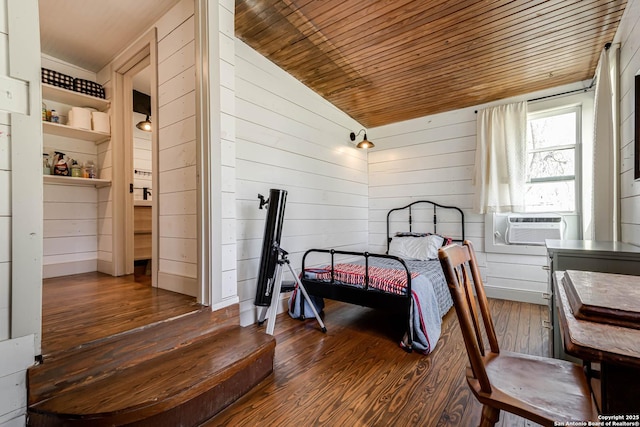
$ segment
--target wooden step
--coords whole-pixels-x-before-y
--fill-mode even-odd
[[[202,336],[231,324],[227,313],[224,309],[212,313],[208,307],[195,311],[84,344],[81,346],[47,356],[44,363],[29,370],[28,375],[29,386],[28,395],[29,404],[44,400],[55,394],[84,384],[88,381],[98,380],[117,369],[124,369],[174,349],[187,345]]]
[[[201,324],[207,315],[197,314],[190,318],[175,319],[122,336],[70,352],[29,370],[29,426],[98,426],[129,425],[152,426],[196,425],[208,419],[241,396],[273,371],[275,339],[254,327],[245,328],[235,325],[199,329],[193,325]]]

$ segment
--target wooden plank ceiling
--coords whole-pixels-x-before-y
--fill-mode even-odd
[[[450,110],[466,107],[592,78],[602,49],[606,43],[612,41],[626,5],[626,0],[399,0],[376,1],[342,0],[236,0],[236,36],[365,126],[373,127]]]

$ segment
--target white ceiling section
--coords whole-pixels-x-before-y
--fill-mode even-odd
[[[39,0],[41,51],[46,54],[65,61],[90,71],[97,72],[105,66],[120,52],[146,31],[179,0]]]

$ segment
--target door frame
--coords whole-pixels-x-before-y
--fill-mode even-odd
[[[112,135],[113,176],[112,180],[113,220],[113,251],[114,275],[132,274],[134,265],[133,236],[133,194],[129,192],[129,187],[133,182],[133,122],[132,77],[146,66],[150,66],[151,94],[152,138],[152,180],[152,285],[157,286],[158,278],[159,238],[158,234],[159,222],[159,196],[158,152],[159,148],[158,125],[158,86],[157,33],[155,27],[150,30],[114,60],[112,68],[113,96],[112,104],[114,121]]]

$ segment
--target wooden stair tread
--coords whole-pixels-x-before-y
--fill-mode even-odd
[[[58,393],[47,399],[31,405],[29,412],[37,418],[37,414],[54,414],[58,417],[90,421],[94,425],[121,424],[140,421],[161,414],[207,393],[211,389],[222,386],[227,382],[233,382],[236,374],[244,375],[243,370],[252,369],[252,386],[272,371],[275,338],[253,329],[230,326],[221,330],[215,331],[191,343],[122,369],[117,369],[100,379],[88,382]],[[104,423],[98,422],[104,418]]]
[[[95,341],[74,349],[45,357],[45,363],[29,369],[29,403],[31,404],[49,397],[58,391],[86,383],[87,377],[95,381],[109,374],[112,370],[123,369],[176,348],[186,345],[202,336],[226,326],[215,321],[210,310],[206,307],[200,310],[130,331]]]

